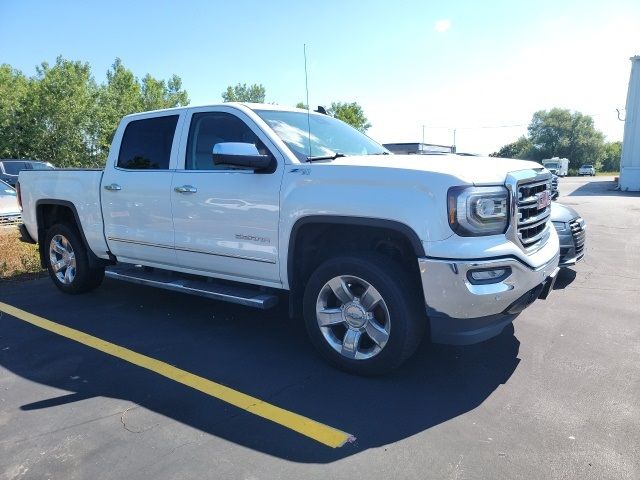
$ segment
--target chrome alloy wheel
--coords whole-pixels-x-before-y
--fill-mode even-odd
[[[62,235],[58,234],[53,237],[50,243],[49,253],[50,263],[56,278],[63,284],[68,285],[72,283],[76,275],[76,262],[74,250],[68,240]]]
[[[323,286],[318,296],[316,304],[316,318],[322,334],[331,347],[345,357],[357,360],[365,360],[373,357],[380,353],[387,343],[389,339],[391,325],[389,313],[386,303],[376,288],[361,278],[346,275],[334,277]]]

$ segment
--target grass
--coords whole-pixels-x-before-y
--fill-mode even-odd
[[[19,233],[16,227],[2,227],[0,230],[0,282],[7,280],[29,280],[41,277],[45,272],[40,265],[38,250],[36,245],[24,243],[19,240]]]
[[[597,173],[596,171],[596,176],[619,176],[620,172],[619,171],[611,172],[602,172],[598,171]]]

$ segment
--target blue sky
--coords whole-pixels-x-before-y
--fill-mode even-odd
[[[181,1],[44,2],[0,0],[0,63],[7,63],[31,75],[41,61],[53,62],[58,55],[91,63],[96,81],[104,81],[106,71],[117,56],[140,77],[147,73],[165,79],[173,73],[180,75],[193,104],[217,103],[228,84],[261,82],[267,89],[267,101],[292,105],[305,98],[303,44],[307,44],[311,106],[326,105],[333,101],[358,101],[373,125],[368,134],[380,142],[421,141],[423,124],[427,143],[451,143],[454,126],[460,150],[488,153],[525,132],[533,111],[559,106],[593,114],[597,125],[612,141],[622,137],[622,122],[617,121],[615,109],[624,107],[630,66],[629,57],[640,52],[640,1],[528,1],[345,1]],[[512,124],[509,128],[485,128]]]

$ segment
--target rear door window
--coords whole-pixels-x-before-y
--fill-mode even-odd
[[[138,120],[133,121],[128,124],[125,130],[121,144],[117,165],[120,168],[134,170],[152,169],[157,170],[167,170],[169,167],[172,145],[179,115],[172,115]]]

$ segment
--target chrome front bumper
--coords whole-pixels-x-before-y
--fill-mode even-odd
[[[556,274],[558,270],[559,255],[557,251],[547,262],[536,268],[531,267],[513,257],[477,260],[422,258],[418,259],[426,308],[431,325],[431,335],[434,342],[452,344],[465,344],[476,343],[499,334],[505,326],[515,318],[516,314],[510,314],[512,305],[519,303],[543,284],[547,278]],[[505,279],[493,284],[474,285],[469,280],[467,274],[470,270],[477,269],[497,268],[509,267],[512,273]]]

